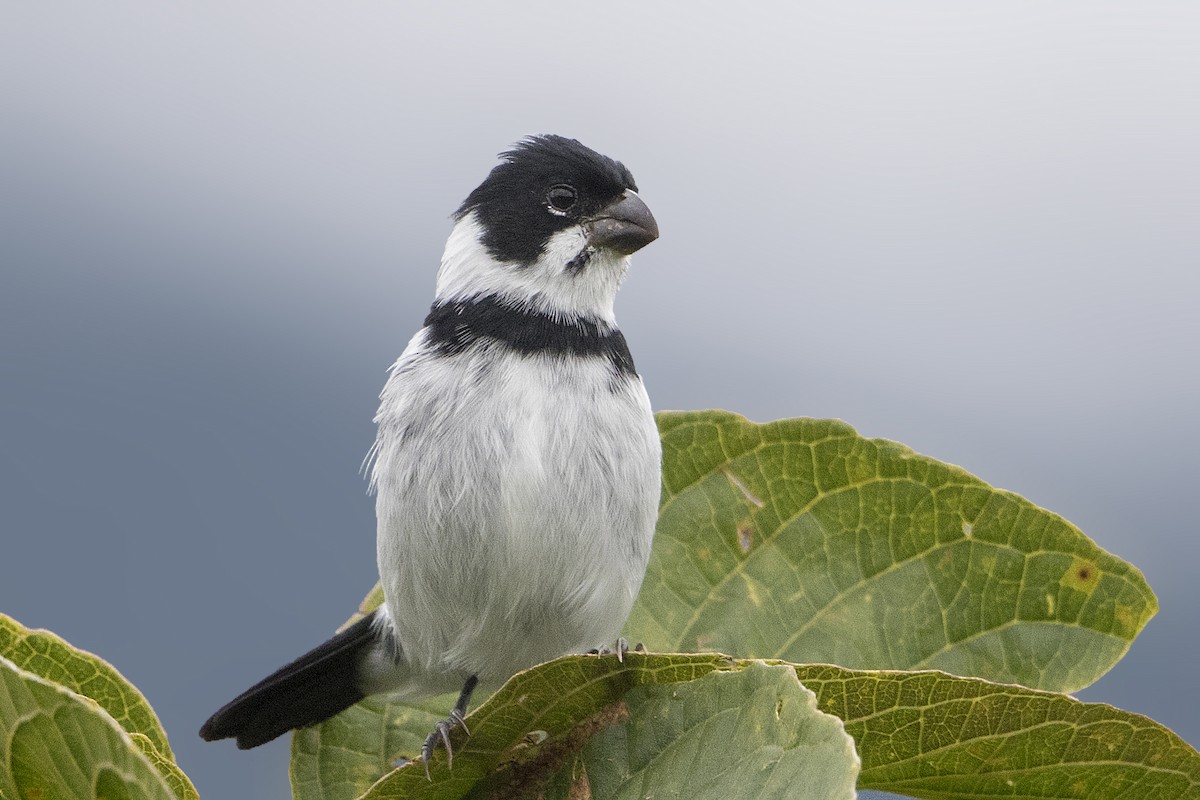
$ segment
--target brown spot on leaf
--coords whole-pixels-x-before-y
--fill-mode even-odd
[[[601,730],[629,719],[629,709],[623,700],[619,700],[577,724],[565,735],[548,740],[538,747],[515,746],[502,756],[498,769],[485,781],[486,785],[481,796],[495,800],[517,797],[543,797],[547,783],[575,758],[589,739]],[[569,798],[590,799],[590,786],[579,787],[579,775],[571,784]]]
[[[744,521],[737,527],[737,537],[738,545],[743,554],[749,554],[752,544],[752,527],[749,521]]]
[[[1099,582],[1102,572],[1095,563],[1076,557],[1064,576],[1063,583],[1079,591],[1090,593],[1094,591]]]

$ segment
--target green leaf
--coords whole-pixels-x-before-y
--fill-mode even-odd
[[[172,788],[133,742],[127,732],[94,701],[21,668],[6,658],[0,658],[0,797],[29,800],[176,800]]]
[[[617,721],[611,710],[634,686],[690,680],[717,669],[730,669],[734,662],[720,655],[652,656],[630,653],[623,664],[613,656],[567,656],[518,674],[469,716],[470,737],[459,729],[452,734],[455,756],[452,770],[448,769],[444,752],[439,750],[431,764],[432,783],[428,782],[420,763],[392,771],[391,760],[397,756],[417,757],[420,745],[436,721],[446,717],[454,698],[420,709],[367,701],[316,727],[297,731],[293,736],[293,789],[295,800],[347,800],[358,796],[388,772],[367,796],[374,800],[386,798],[459,798],[474,787],[505,785],[517,775],[528,781],[547,781],[599,728]],[[406,743],[399,752],[387,752],[396,741]]]
[[[802,684],[817,693],[819,709],[842,719],[855,740],[863,762],[858,786],[930,799],[1061,798],[1164,800],[1197,800],[1200,796],[1200,755],[1174,733],[1150,719],[1102,704],[1081,702],[1069,696],[934,672],[862,672],[821,665],[795,667]]]
[[[0,613],[0,657],[9,659],[14,665],[95,702],[128,733],[141,752],[154,764],[180,800],[196,800],[197,792],[185,774],[176,765],[165,732],[152,708],[143,695],[112,666],[94,654],[75,648],[52,632],[26,628],[11,618]]]
[[[446,718],[458,695],[449,694],[417,704],[388,703],[382,696],[370,697],[320,725],[294,731],[292,735],[290,777],[294,800],[355,800],[378,779],[391,770],[398,754],[412,755],[419,752],[422,743],[437,722]]]
[[[546,799],[587,797],[596,800],[633,800],[643,798],[735,798],[815,800],[854,798],[858,761],[853,742],[837,718],[817,711],[814,694],[800,684],[792,667],[754,662],[735,672],[714,671],[688,683],[640,685],[629,692],[620,706],[621,722],[601,730],[589,740],[578,757],[561,772]]]
[[[164,779],[178,800],[199,800],[198,792],[187,776],[172,759],[165,756],[156,749],[150,739],[141,733],[129,733],[131,741],[156,769]]]
[[[360,604],[358,610],[347,619],[337,630],[341,632],[356,622],[368,615],[383,604],[384,598],[383,590],[381,584],[377,582],[364,598]]]
[[[75,648],[50,631],[29,629],[0,613],[0,657],[7,658],[19,667],[95,701],[130,734],[143,734],[158,752],[169,759],[173,757],[165,732],[146,698],[112,666],[97,656]]]
[[[728,412],[662,412],[657,416],[664,447],[664,492],[648,575],[626,628],[627,639],[644,642],[650,651],[716,651],[796,662],[826,662],[861,668],[936,669],[1054,690],[1072,691],[1092,683],[1117,662],[1158,606],[1140,571],[1100,549],[1069,522],[1011,493],[995,489],[959,468],[920,455],[892,441],[863,438],[839,420],[791,419],[760,425]]]

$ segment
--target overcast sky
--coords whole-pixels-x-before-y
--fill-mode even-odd
[[[867,435],[896,439],[1067,516],[1100,544],[1144,569],[1164,608],[1119,667],[1082,696],[1150,715],[1200,744],[1200,704],[1194,684],[1200,593],[1195,579],[1200,297],[1200,5],[1177,2],[915,2],[899,3],[403,3],[5,4],[0,10],[0,529],[0,610],[105,656],[145,692],[162,717],[180,761],[205,797],[286,798],[286,742],[250,754],[200,742],[194,732],[211,710],[336,627],[374,580],[373,509],[357,469],[373,435],[370,420],[385,374],[427,309],[451,212],[509,144],[526,133],[565,133],[627,163],[660,223],[662,239],[637,255],[617,312],[657,408],[730,408],[759,421],[797,415],[842,417]]]

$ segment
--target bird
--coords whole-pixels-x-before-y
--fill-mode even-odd
[[[203,740],[235,739],[240,749],[254,748],[295,729],[320,723],[370,695],[385,694],[404,702],[458,690],[457,703],[423,742],[421,757],[427,776],[433,752],[442,745],[452,766],[451,730],[462,726],[475,688],[495,689],[521,670],[566,654],[627,649],[619,636],[645,575],[661,496],[661,444],[646,390],[614,314],[614,300],[634,253],[659,237],[658,226],[625,165],[564,136],[535,134],[515,143],[457,209],[438,271],[434,301],[426,318],[389,371],[376,416],[377,436],[366,463],[376,507],[376,557],[385,602],[377,609],[256,684],[213,714],[199,730]]]

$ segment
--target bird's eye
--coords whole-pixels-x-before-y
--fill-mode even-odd
[[[547,194],[547,202],[552,210],[560,213],[569,210],[577,202],[577,192],[574,187],[566,184],[559,184],[550,188]]]

